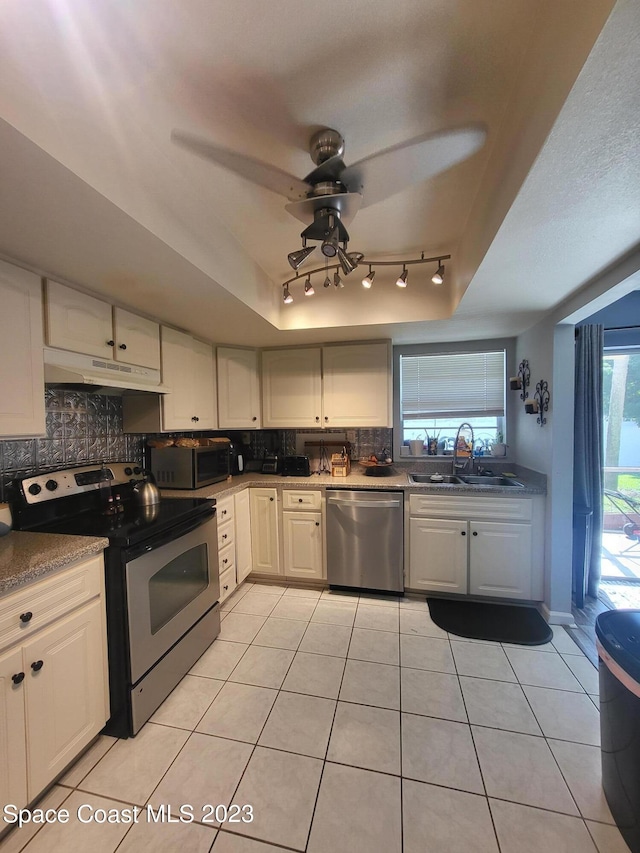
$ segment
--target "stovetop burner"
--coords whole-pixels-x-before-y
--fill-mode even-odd
[[[160,503],[149,506],[139,506],[132,494],[132,487],[136,480],[131,474],[141,475],[141,471],[131,463],[107,463],[113,492],[120,494],[123,511],[106,515],[101,504],[97,472],[102,471],[102,465],[84,466],[18,479],[14,484],[14,496],[12,507],[16,529],[65,534],[106,537],[111,545],[126,547],[156,536],[187,520],[209,512],[215,501],[202,498],[161,498]]]

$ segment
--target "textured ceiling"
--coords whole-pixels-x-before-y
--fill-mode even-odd
[[[558,3],[527,0],[462,0],[456,4],[419,0],[328,0],[321,8],[281,0],[270,4],[268,16],[259,0],[234,3],[158,0],[117,5],[106,0],[4,0],[0,8],[0,100],[3,202],[0,212],[0,249],[6,256],[84,286],[216,341],[242,343],[298,342],[392,335],[396,340],[473,337],[517,332],[629,247],[638,234],[637,151],[637,4],[620,2],[593,49],[612,4],[604,0]],[[313,167],[306,149],[309,134],[319,125],[335,126],[345,135],[347,164],[413,136],[474,121],[488,126],[488,144],[468,161],[358,213],[350,229],[351,245],[370,256],[453,253],[446,287],[437,291],[415,267],[406,292],[397,291],[393,269],[365,294],[355,272],[344,289],[282,307],[279,284],[290,274],[285,255],[299,244],[300,224],[284,211],[284,199],[171,145],[170,132],[175,126],[303,176]],[[531,287],[531,273],[550,263],[557,277]],[[591,55],[573,91],[569,93],[590,51]]]

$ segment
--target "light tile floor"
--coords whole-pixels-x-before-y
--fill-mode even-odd
[[[556,629],[552,643],[532,648],[471,641],[448,635],[432,623],[425,601],[319,592],[289,587],[245,584],[222,606],[222,633],[134,740],[118,741],[102,736],[44,797],[43,805],[71,810],[71,823],[17,829],[0,842],[0,853],[65,853],[81,848],[96,853],[185,850],[201,853],[274,853],[290,850],[312,853],[517,853],[541,850],[586,853],[616,853],[627,849],[612,819],[601,789],[596,671],[564,629]],[[139,822],[80,823],[73,815],[82,804],[85,812],[140,807]],[[223,821],[224,808],[203,821],[202,804],[253,805],[255,819],[251,823]],[[170,806],[175,820],[181,806],[192,806],[195,822],[154,822],[146,819],[145,807]]]

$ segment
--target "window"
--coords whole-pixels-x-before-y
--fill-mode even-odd
[[[474,427],[476,453],[489,452],[490,444],[496,440],[497,433],[504,435],[506,356],[505,349],[484,352],[413,352],[399,355],[399,399],[400,407],[401,455],[409,455],[409,440],[436,438],[438,454],[446,454],[452,450],[456,432],[461,422],[467,421]]]

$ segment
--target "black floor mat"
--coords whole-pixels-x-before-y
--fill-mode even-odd
[[[552,630],[535,607],[498,604],[428,597],[427,601],[432,619],[437,626],[450,633],[467,638],[526,645],[539,645],[552,640]]]

